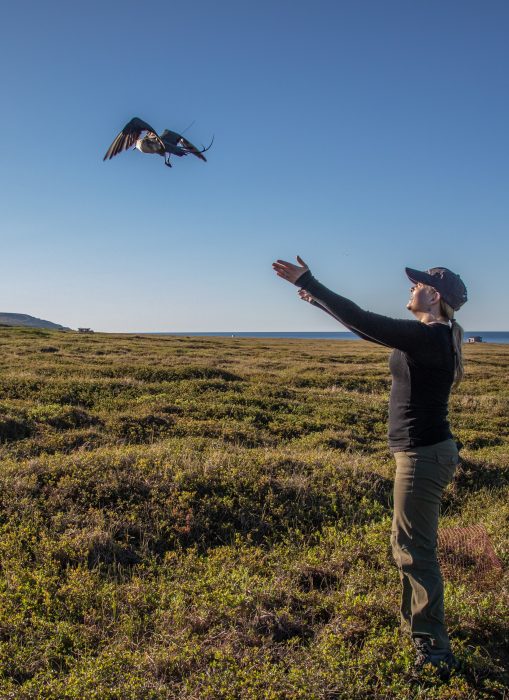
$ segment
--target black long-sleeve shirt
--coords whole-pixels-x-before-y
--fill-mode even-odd
[[[310,294],[317,305],[363,339],[393,348],[389,362],[392,379],[389,407],[389,447],[394,452],[437,443],[452,437],[447,418],[449,396],[454,376],[454,354],[450,326],[440,323],[427,324],[416,321],[395,319],[364,310],[348,299],[332,292],[313,277],[308,270],[296,280],[296,285]]]

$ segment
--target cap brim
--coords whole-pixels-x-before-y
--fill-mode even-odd
[[[436,281],[432,276],[425,272],[406,267],[405,271],[408,277],[412,282],[416,283],[420,283],[428,285],[433,286],[435,285]]]

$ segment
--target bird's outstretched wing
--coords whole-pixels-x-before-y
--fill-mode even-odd
[[[133,146],[140,137],[141,133],[145,131],[150,135],[156,138],[164,149],[164,145],[156,131],[150,125],[139,118],[135,117],[128,122],[117,136],[108,149],[103,160],[110,159],[121,152],[128,149]]]
[[[182,137],[181,135],[168,129],[166,129],[162,132],[161,137],[163,143],[165,143],[176,146]]]
[[[180,134],[167,129],[162,132],[161,137],[162,141],[173,146],[178,146],[185,150],[186,152],[194,155],[206,162],[206,158],[202,154],[209,149],[212,144],[213,140],[209,146],[200,150]]]

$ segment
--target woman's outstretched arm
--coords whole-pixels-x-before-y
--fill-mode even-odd
[[[426,326],[416,321],[400,320],[363,310],[352,301],[333,292],[316,280],[312,275],[307,265],[301,258],[297,256],[298,265],[282,260],[278,260],[272,265],[277,275],[301,288],[311,296],[322,308],[348,328],[365,339],[407,352],[419,349],[426,340]]]
[[[328,314],[337,321],[341,322],[341,319],[334,315],[333,313],[323,306],[307,292],[303,289],[299,289],[298,294],[301,299],[320,309]],[[360,338],[380,345],[385,345],[379,341],[369,337],[358,331],[353,332],[360,337]]]

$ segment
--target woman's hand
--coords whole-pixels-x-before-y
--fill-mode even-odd
[[[313,297],[307,292],[303,289],[299,289],[298,294],[301,299],[302,300],[312,304],[314,301],[314,297]]]
[[[297,255],[298,266],[287,261],[279,260],[273,263],[273,268],[277,275],[290,282],[295,284],[297,281],[309,268],[305,262]]]

